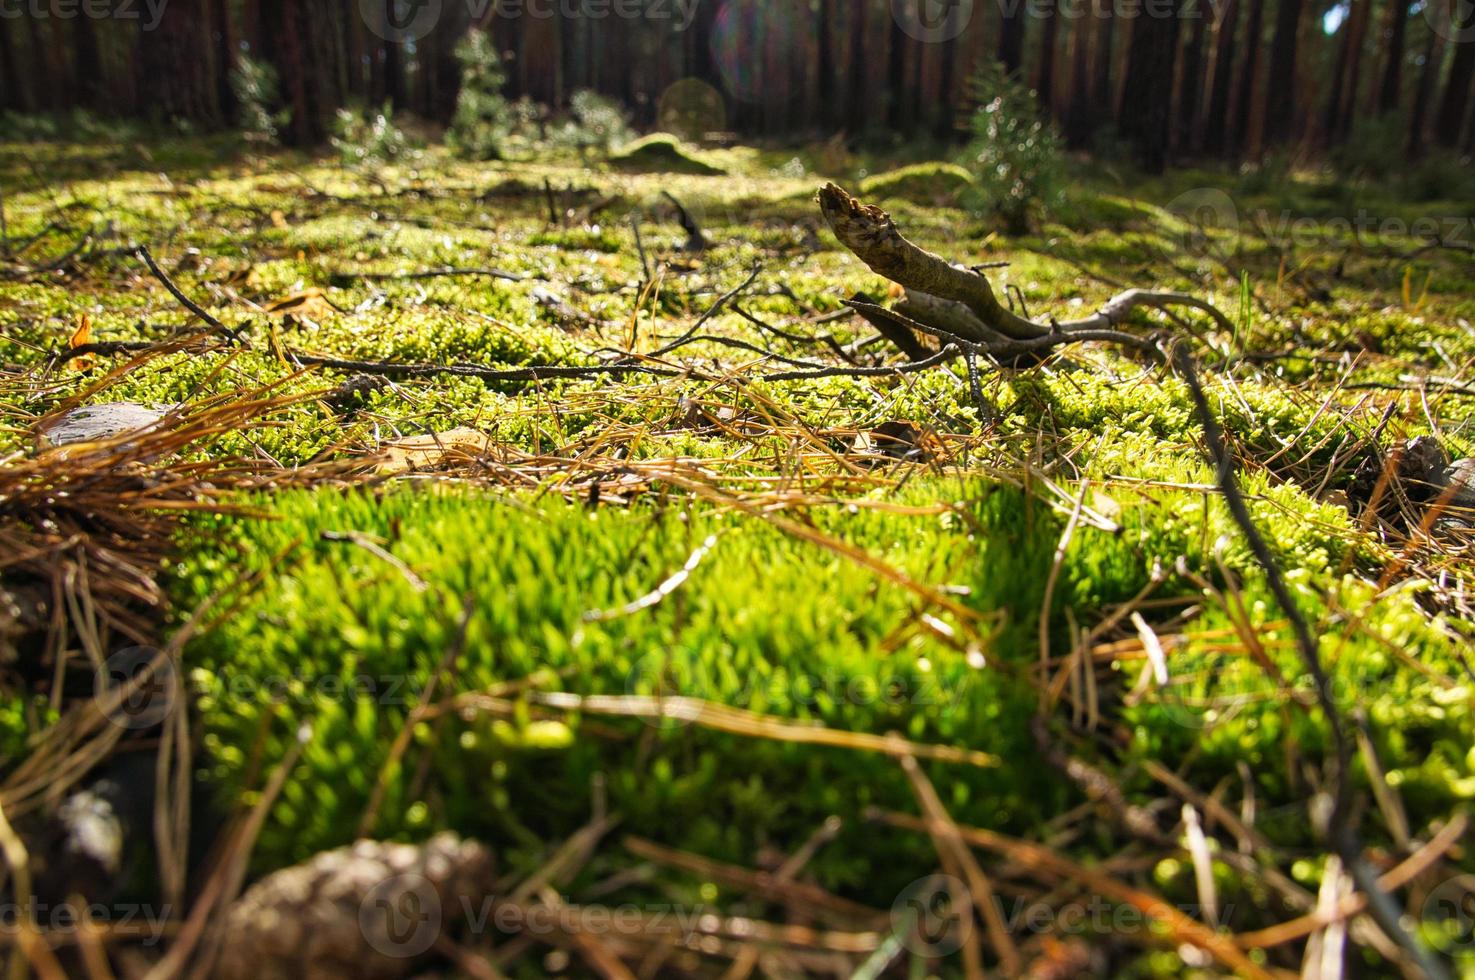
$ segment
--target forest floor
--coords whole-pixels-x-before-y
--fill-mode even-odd
[[[29,850],[34,873],[8,887],[54,905],[81,893],[104,930],[21,925],[15,948],[43,974],[218,966],[310,948],[355,976],[640,975],[1297,975],[1305,961],[1415,977],[1435,962],[1475,970],[1465,809],[1475,789],[1469,533],[1440,491],[1430,436],[1451,461],[1475,453],[1475,282],[1467,202],[1428,200],[1314,174],[1122,176],[1080,163],[1065,199],[1034,233],[1012,238],[959,206],[945,172],[866,182],[885,162],[744,149],[705,151],[722,175],[627,172],[565,160],[470,165],[438,151],[373,168],[182,141],[149,151],[127,144],[0,144],[6,239],[0,266],[0,830],[8,859]],[[1016,310],[1042,322],[1084,316],[1126,286],[1179,290],[1217,304],[1233,329],[1195,312],[1138,315],[1126,330],[1189,343],[1256,524],[1275,556],[1269,572],[1226,505],[1187,386],[1162,360],[1102,343],[1069,344],[1030,370],[982,366],[982,404],[960,362],[913,371],[844,300],[897,293],[836,242],[815,204],[815,188],[832,179],[885,209],[918,244],[984,272]],[[445,830],[485,846],[495,869],[446,891],[444,859],[402,851],[432,885],[434,935],[415,928],[388,951],[366,917],[374,887],[297,911],[304,926],[252,934],[238,917],[271,904],[253,881],[361,838],[420,843]],[[95,875],[70,843],[79,800],[105,800],[126,835],[118,863]],[[1320,643],[1324,702],[1272,585],[1279,572]],[[122,403],[150,427],[73,443],[85,409]],[[1398,927],[1346,896],[1380,876]],[[1326,836],[1355,833],[1364,867],[1348,868]],[[146,936],[119,909],[166,911]],[[690,251],[674,197],[709,242]]]

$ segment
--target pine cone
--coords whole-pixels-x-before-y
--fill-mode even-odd
[[[449,933],[464,920],[463,899],[474,909],[492,887],[493,856],[482,846],[445,833],[420,846],[362,840],[351,847],[321,853],[305,863],[273,873],[249,889],[230,909],[215,975],[228,980],[397,980],[422,968],[435,955],[434,946],[443,929]]]

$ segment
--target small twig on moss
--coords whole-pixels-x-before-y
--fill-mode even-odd
[[[526,282],[528,277],[515,273],[493,268],[445,268],[405,273],[344,273],[343,279],[354,279],[364,281],[408,281],[423,280],[446,277],[483,277],[512,282]]]
[[[963,354],[963,348],[951,342],[935,355],[922,360],[900,364],[871,367],[847,367],[837,366],[812,370],[777,372],[764,376],[762,380],[771,382],[846,377],[852,378],[879,377],[917,373],[932,369],[955,359]]]
[[[710,320],[718,314],[735,298],[747,290],[760,274],[762,266],[755,266],[747,277],[740,284],[721,296],[692,326],[675,340],[648,356],[659,357],[684,344],[693,336]]]
[[[586,379],[609,375],[648,375],[678,377],[691,373],[679,368],[627,363],[586,366],[569,366],[563,365],[500,369],[471,364],[404,363],[340,359],[311,354],[288,348],[284,353],[301,364],[366,374],[400,377],[422,377],[440,375],[472,377],[495,382],[532,382],[557,379]]]
[[[652,274],[647,254],[643,244],[638,213],[633,212],[630,216],[630,222],[638,255],[641,263],[642,271],[642,286],[652,280]]]
[[[134,252],[146,265],[153,274],[178,301],[189,311],[213,329],[237,342],[240,338],[240,331],[228,328],[219,320],[190,299],[160,268],[146,245],[139,245]]]
[[[711,535],[690,556],[682,568],[670,576],[649,593],[621,607],[608,610],[589,610],[583,617],[585,622],[598,622],[633,615],[656,605],[680,588],[690,577],[705,557],[717,543],[717,536]]]
[[[677,210],[679,224],[689,237],[683,247],[684,251],[695,253],[703,252],[710,246],[701,228],[682,203],[672,194],[668,191],[663,191],[663,196],[667,198]]]
[[[548,212],[548,219],[550,226],[556,226],[562,224],[556,203],[553,189],[550,178],[545,177],[543,183],[546,204]]]

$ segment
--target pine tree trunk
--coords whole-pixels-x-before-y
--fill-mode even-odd
[[[1379,113],[1388,113],[1396,110],[1401,102],[1403,60],[1410,4],[1395,0],[1389,5],[1387,23],[1384,30],[1386,38],[1385,62],[1382,74],[1377,105]]]
[[[1115,80],[1116,76],[1114,71],[1116,26],[1113,14],[1112,0],[1097,0],[1096,12],[1097,24],[1095,34],[1094,71],[1092,85],[1092,102],[1099,120],[1116,120]]]
[[[851,15],[854,19],[851,30],[849,78],[848,128],[852,135],[860,135],[867,129],[871,108],[868,97],[868,84],[870,66],[868,62],[867,41],[869,23],[868,4],[861,2],[852,6]]]
[[[187,3],[176,1],[163,8],[160,22],[154,30],[139,32],[139,54],[140,88],[146,112],[164,119],[182,119],[208,126],[217,126],[222,123],[214,64],[214,47],[210,42],[209,18],[204,0],[191,0]]]
[[[29,88],[25,83],[28,74],[22,61],[20,51],[23,46],[19,42],[13,20],[0,20],[0,80],[5,86],[0,92],[0,107],[21,112],[29,112],[34,109]]]
[[[959,41],[958,36],[960,27],[957,20],[960,16],[958,5],[950,7],[946,33],[948,38],[944,43],[939,82],[939,100],[940,110],[937,120],[937,135],[944,140],[951,140],[956,137],[957,111],[959,96],[957,81],[957,69]]]
[[[1039,56],[1033,86],[1038,94],[1041,104],[1049,114],[1054,115],[1055,65],[1059,23],[1059,12],[1052,8],[1047,8],[1044,12],[1040,40]]]
[[[1255,124],[1255,95],[1259,71],[1259,56],[1262,48],[1264,0],[1249,0],[1250,6],[1244,39],[1244,53],[1236,80],[1234,103],[1232,107],[1233,131],[1228,148],[1231,155],[1242,153],[1249,147],[1259,145],[1258,135],[1252,131]]]
[[[81,105],[95,110],[107,108],[109,89],[101,55],[96,26],[91,17],[77,16],[72,23],[74,91]]]
[[[1173,148],[1179,152],[1198,149],[1194,135],[1201,130],[1203,87],[1205,71],[1205,39],[1208,27],[1207,21],[1212,15],[1212,8],[1201,0],[1188,0],[1195,15],[1190,22],[1188,41],[1184,48],[1181,68],[1176,83],[1177,103],[1175,111],[1176,123],[1172,126]]]
[[[1277,145],[1287,141],[1293,136],[1297,103],[1295,99],[1298,49],[1303,6],[1303,0],[1278,0],[1276,22],[1270,55],[1269,75],[1264,106],[1265,115],[1264,138],[1267,143]]]
[[[888,110],[888,125],[894,132],[910,131],[907,118],[905,93],[907,88],[906,67],[907,43],[908,37],[898,24],[894,22],[890,34],[890,43],[887,72],[889,105]]]
[[[1166,168],[1169,155],[1172,87],[1177,56],[1180,0],[1174,0],[1172,16],[1140,18],[1134,23],[1124,89],[1123,101],[1132,111],[1122,113],[1121,130],[1134,145],[1143,169],[1150,174],[1162,173]]]
[[[1424,66],[1413,102],[1409,123],[1407,151],[1410,158],[1417,159],[1423,155],[1426,143],[1427,107],[1433,98],[1444,57],[1444,38],[1437,32],[1431,30],[1425,52]]]
[[[1214,27],[1215,42],[1208,82],[1209,93],[1204,114],[1196,131],[1194,143],[1196,148],[1214,155],[1222,155],[1229,144],[1231,90],[1240,8],[1239,0],[1225,0]]]
[[[1065,135],[1071,148],[1082,148],[1090,142],[1092,123],[1092,93],[1089,69],[1089,34],[1086,23],[1077,21],[1071,25],[1069,42],[1070,60],[1070,78],[1069,83],[1070,101],[1066,111]]]
[[[1022,69],[1027,23],[1023,0],[1004,0],[1001,4],[1002,18],[999,39],[997,59],[1009,74],[1016,74]]]
[[[1455,45],[1448,76],[1435,119],[1434,135],[1437,143],[1445,147],[1455,147],[1459,145],[1470,99],[1472,86],[1475,81],[1475,44],[1467,41]]]
[[[835,17],[834,0],[820,0],[814,25],[817,43],[817,65],[818,121],[824,130],[829,131],[837,126],[836,99],[837,81],[833,33]]]
[[[1360,64],[1372,0],[1350,0],[1351,4],[1344,35],[1329,88],[1329,95],[1324,122],[1325,141],[1329,145],[1337,145],[1345,140],[1351,128],[1360,76]]]

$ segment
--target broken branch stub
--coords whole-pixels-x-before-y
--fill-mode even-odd
[[[915,245],[900,233],[888,213],[878,207],[864,204],[831,182],[819,191],[820,209],[839,240],[874,271],[908,289],[941,299],[962,303],[985,325],[1013,339],[1028,339],[1046,334],[1049,329],[1013,314],[1000,304],[987,279],[969,270],[954,266],[942,258]]]
[[[820,209],[840,242],[875,272],[907,289],[907,297],[897,309],[922,332],[976,346],[978,353],[1022,353],[1020,342],[1039,342],[1038,351],[1078,340],[1105,340],[1139,347],[1143,342],[1127,334],[1112,334],[1137,309],[1191,308],[1211,316],[1221,329],[1233,331],[1233,323],[1208,301],[1181,293],[1128,289],[1110,299],[1092,316],[1067,322],[1039,323],[1015,314],[1000,303],[987,278],[977,272],[957,266],[909,241],[896,227],[890,215],[878,207],[865,204],[831,182],[819,191]],[[1027,352],[1036,351],[1036,344],[1027,344]]]

